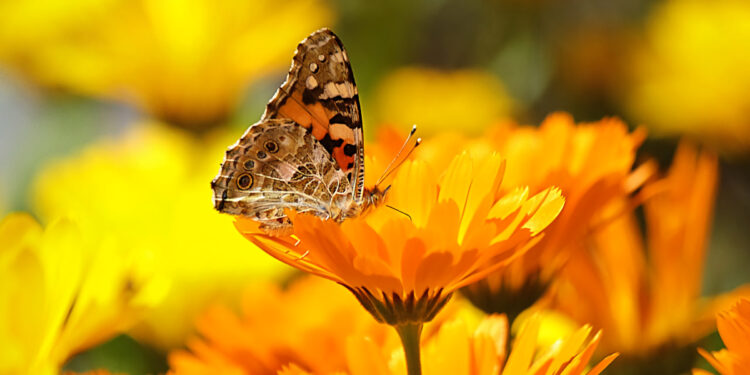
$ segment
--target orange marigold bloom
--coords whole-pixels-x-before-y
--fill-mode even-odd
[[[424,161],[409,161],[404,164],[395,178],[386,202],[397,209],[375,208],[370,214],[349,219],[341,223],[304,214],[291,214],[294,236],[276,237],[260,231],[258,222],[239,216],[235,222],[237,229],[247,238],[269,254],[287,264],[307,272],[335,281],[350,290],[364,307],[377,321],[394,326],[402,341],[409,375],[420,374],[420,339],[423,323],[431,321],[447,302],[455,290],[485,277],[491,272],[514,259],[540,238],[539,234],[559,213],[565,203],[558,188],[549,188],[533,196],[527,188],[516,188],[504,195],[500,191],[505,163],[496,153],[477,159],[465,152],[455,157],[440,177]]]
[[[178,350],[171,353],[169,357],[170,366],[175,375],[212,374],[216,373],[237,374],[274,374],[290,361],[314,372],[329,373],[345,369],[346,336],[356,334],[365,335],[382,344],[388,332],[387,327],[375,323],[342,288],[318,278],[306,277],[295,282],[285,291],[272,284],[254,285],[245,293],[238,316],[227,307],[217,306],[207,311],[197,322],[197,329],[202,338],[189,340],[187,344],[189,351]],[[396,348],[398,343],[394,340],[393,344]]]
[[[651,163],[632,171],[636,151],[645,137],[642,131],[629,132],[627,126],[619,120],[610,118],[596,122],[576,124],[572,117],[564,113],[551,114],[539,127],[505,124],[494,127],[483,138],[462,140],[459,136],[447,135],[437,139],[429,139],[417,151],[417,156],[438,164],[445,163],[445,149],[451,149],[462,143],[477,156],[496,152],[507,161],[505,176],[506,187],[528,186],[530,195],[537,194],[551,185],[559,187],[566,200],[565,205],[558,217],[545,231],[545,236],[517,261],[464,290],[471,300],[487,312],[506,313],[512,318],[532,304],[545,293],[550,282],[571,254],[569,244],[582,237],[604,219],[600,207],[638,188],[653,169]]]
[[[256,221],[239,216],[235,223],[238,230],[248,239],[279,260],[302,270],[337,282],[347,287],[377,320],[393,325],[418,324],[431,320],[456,289],[476,281],[515,258],[533,244],[542,230],[554,220],[565,202],[558,188],[548,188],[532,195],[527,188],[506,188],[507,193],[501,194],[504,166],[502,159],[495,154],[482,158],[473,158],[466,152],[454,158],[440,177],[423,161],[406,161],[394,180],[386,202],[404,213],[382,207],[365,216],[346,220],[341,224],[308,215],[293,216],[294,237],[277,238],[258,231]]]
[[[260,284],[249,290],[242,305],[242,312],[239,317],[226,308],[218,307],[209,311],[197,322],[202,338],[189,341],[188,350],[173,351],[169,357],[172,375],[233,374],[328,374],[381,375],[399,374],[403,372],[405,358],[399,347],[397,335],[384,325],[376,324],[343,289],[318,278],[306,277],[297,281],[286,291]],[[548,347],[541,343],[541,316],[537,314],[527,321],[516,336],[510,356],[506,351],[509,332],[507,320],[503,315],[477,316],[477,312],[459,299],[451,301],[446,313],[428,325],[428,333],[421,342],[424,353],[424,374],[495,374],[516,375],[562,373],[574,375],[583,374],[601,337],[600,333],[591,336],[591,327],[583,327],[558,340]],[[614,354],[592,368],[587,374],[596,375],[614,359]]]
[[[713,323],[705,318],[726,304],[726,298],[717,298],[709,302],[700,300],[701,278],[716,186],[718,161],[715,155],[699,151],[683,143],[677,150],[671,169],[665,178],[646,185],[643,193],[650,197],[644,205],[648,242],[644,244],[636,217],[632,215],[622,215],[580,243],[581,250],[566,266],[558,290],[556,301],[558,307],[579,322],[587,322],[608,332],[602,344],[604,349],[623,353],[623,358],[616,366],[631,366],[638,374],[648,368],[666,373],[676,373],[689,370],[692,361],[688,357],[695,351],[690,345],[711,331]],[[609,206],[614,212],[624,212],[623,202]]]
[[[720,312],[717,317],[717,325],[719,333],[727,349],[716,351],[710,353],[700,348],[698,350],[702,356],[706,358],[717,371],[723,375],[740,375],[750,373],[750,299],[741,298],[728,310]],[[709,373],[698,370],[694,370],[695,374]]]
[[[466,322],[458,317],[441,326],[436,335],[422,342],[424,357],[424,374],[431,375],[449,374],[454,375],[489,375],[493,374],[508,375],[542,375],[546,374],[595,375],[600,373],[616,358],[617,354],[610,355],[588,370],[590,360],[600,340],[601,332],[591,335],[591,327],[587,326],[581,328],[568,337],[557,341],[551,348],[540,348],[538,340],[540,325],[538,317],[532,318],[520,331],[509,354],[505,353],[508,336],[508,328],[507,319],[502,315],[492,315],[483,319],[473,331],[469,329]],[[399,374],[404,364],[404,358],[397,352],[382,349],[372,340],[366,337],[350,337],[348,341],[347,363],[349,375],[386,375]],[[279,375],[310,375],[319,373],[304,370],[295,364],[288,364]]]

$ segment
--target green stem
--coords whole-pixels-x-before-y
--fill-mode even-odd
[[[406,362],[408,375],[421,375],[420,340],[422,329],[422,323],[408,323],[394,326],[400,337],[404,351]]]

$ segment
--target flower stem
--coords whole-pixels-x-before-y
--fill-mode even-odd
[[[408,323],[394,326],[400,337],[404,351],[406,362],[408,375],[421,375],[420,340],[422,329],[422,323]]]

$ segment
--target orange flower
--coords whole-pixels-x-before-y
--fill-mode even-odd
[[[190,341],[187,350],[173,351],[169,357],[171,368],[169,375],[229,374],[323,374],[386,375],[403,373],[405,357],[399,349],[397,336],[385,326],[376,324],[343,289],[317,278],[306,277],[297,281],[286,291],[260,284],[247,292],[239,317],[227,309],[218,307],[209,311],[198,321],[198,328],[203,338]],[[459,299],[450,302],[445,321],[437,319],[428,325],[428,332],[421,344],[425,355],[424,374],[497,374],[502,369],[504,375],[563,373],[574,375],[583,374],[601,337],[599,333],[592,336],[590,327],[583,327],[556,341],[547,347],[542,343],[541,316],[536,314],[522,326],[510,354],[506,353],[509,330],[505,316],[477,316],[477,311]],[[614,354],[592,368],[587,374],[596,375],[615,358]]]
[[[461,137],[450,135],[436,139],[428,139],[417,153],[417,158],[424,158],[438,164],[446,162],[444,149],[454,149],[456,144],[462,144],[476,156],[486,155],[496,150],[507,162],[505,177],[506,187],[528,186],[530,195],[539,193],[551,185],[558,186],[567,200],[559,216],[545,231],[545,236],[522,257],[479,283],[475,283],[464,290],[471,300],[487,312],[506,313],[512,318],[532,304],[546,292],[547,286],[570,255],[568,245],[581,237],[605,219],[600,208],[618,197],[624,196],[639,186],[651,172],[653,165],[647,164],[635,171],[631,171],[637,149],[645,136],[642,131],[628,132],[627,125],[616,119],[604,119],[598,122],[577,124],[568,114],[558,113],[549,116],[539,127],[519,126],[507,124],[494,127],[482,138],[461,141]]]
[[[514,341],[512,348],[506,360],[507,320],[504,315],[491,315],[484,319],[472,334],[468,335],[464,322],[457,319],[442,326],[436,337],[425,344],[425,374],[497,374],[506,375],[581,374],[596,375],[606,368],[618,355],[610,355],[587,372],[586,369],[601,337],[600,331],[591,337],[591,327],[585,326],[579,329],[570,336],[559,340],[551,348],[540,348],[539,341],[540,320],[539,316],[532,317],[521,329]],[[372,371],[363,374],[386,374]]]
[[[601,334],[591,335],[591,327],[582,327],[568,337],[559,340],[549,348],[540,348],[538,342],[540,323],[538,315],[531,319],[521,330],[515,339],[513,348],[506,359],[506,346],[508,338],[507,319],[501,315],[493,315],[484,318],[472,332],[464,320],[457,318],[441,326],[436,335],[422,343],[424,354],[424,374],[431,375],[447,374],[454,375],[472,374],[481,375],[499,374],[504,375],[582,374],[595,375],[600,373],[616,358],[617,354],[610,355],[586,372],[590,359],[599,342]],[[405,359],[397,353],[380,348],[374,341],[364,337],[349,337],[347,354],[348,375],[384,375],[399,374]],[[318,373],[304,370],[296,364],[288,364],[279,375],[309,375]]]
[[[675,372],[687,371],[692,363],[688,357],[695,351],[689,346],[711,331],[712,324],[706,317],[726,302],[726,298],[718,298],[708,303],[700,300],[701,278],[717,178],[717,160],[715,155],[698,152],[686,143],[678,148],[672,167],[665,178],[647,185],[644,189],[650,197],[644,206],[649,243],[643,243],[638,223],[634,215],[622,215],[580,243],[581,251],[566,265],[556,298],[558,307],[578,321],[590,323],[608,332],[602,345],[606,350],[621,351],[624,357],[616,366],[633,366],[637,374],[647,368]],[[620,201],[607,208],[620,213],[624,210]]]
[[[290,213],[295,235],[280,238],[258,231],[258,222],[242,217],[236,218],[235,225],[244,236],[274,257],[296,268],[337,282],[351,291],[367,311],[378,321],[392,325],[400,335],[404,348],[409,375],[420,374],[419,342],[423,323],[431,321],[447,302],[455,290],[478,280],[520,255],[539,238],[539,234],[559,213],[565,201],[558,188],[550,188],[532,196],[527,188],[517,188],[506,194],[499,193],[505,164],[496,153],[480,159],[464,153],[455,158],[439,178],[424,161],[411,161],[404,164],[393,182],[387,203],[402,212],[381,207],[366,216],[349,219],[341,224],[309,215]]]
[[[723,375],[740,375],[750,373],[750,299],[742,298],[735,303],[731,308],[718,314],[717,319],[717,324],[719,333],[726,347],[727,348],[710,353],[700,348],[698,350],[702,356],[706,358],[717,371]],[[694,374],[710,374],[707,372],[703,372],[699,370],[694,370]]]
[[[337,282],[347,287],[378,321],[393,325],[429,322],[455,290],[479,279],[515,258],[533,244],[538,235],[559,213],[564,201],[557,188],[548,188],[535,195],[530,194],[528,188],[509,189],[509,193],[500,195],[504,164],[497,154],[479,160],[464,153],[455,158],[439,178],[424,161],[405,162],[394,181],[386,203],[408,214],[408,216],[382,206],[367,216],[347,220],[341,224],[307,215],[294,215],[294,237],[278,238],[259,232],[255,221],[240,217],[235,222],[238,230],[248,239],[276,258],[292,266]]]
[[[321,373],[328,373],[345,369],[345,336],[356,334],[365,335],[382,344],[386,337],[386,327],[375,323],[342,288],[317,278],[307,277],[296,282],[285,292],[274,285],[255,285],[244,294],[239,318],[227,307],[216,307],[206,312],[197,322],[197,330],[203,338],[187,341],[188,351],[175,351],[168,357],[174,375],[211,374],[217,373],[238,374],[274,374],[290,361],[310,370]],[[395,348],[398,342],[393,342]]]

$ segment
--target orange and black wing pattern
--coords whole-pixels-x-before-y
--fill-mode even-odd
[[[346,175],[353,189],[353,199],[359,203],[362,199],[364,184],[364,153],[362,123],[358,93],[348,56],[339,38],[331,31],[324,28],[313,33],[299,44],[293,59],[291,68],[285,82],[281,86],[268,104],[262,119],[291,119],[312,134],[330,154],[332,158]]]

